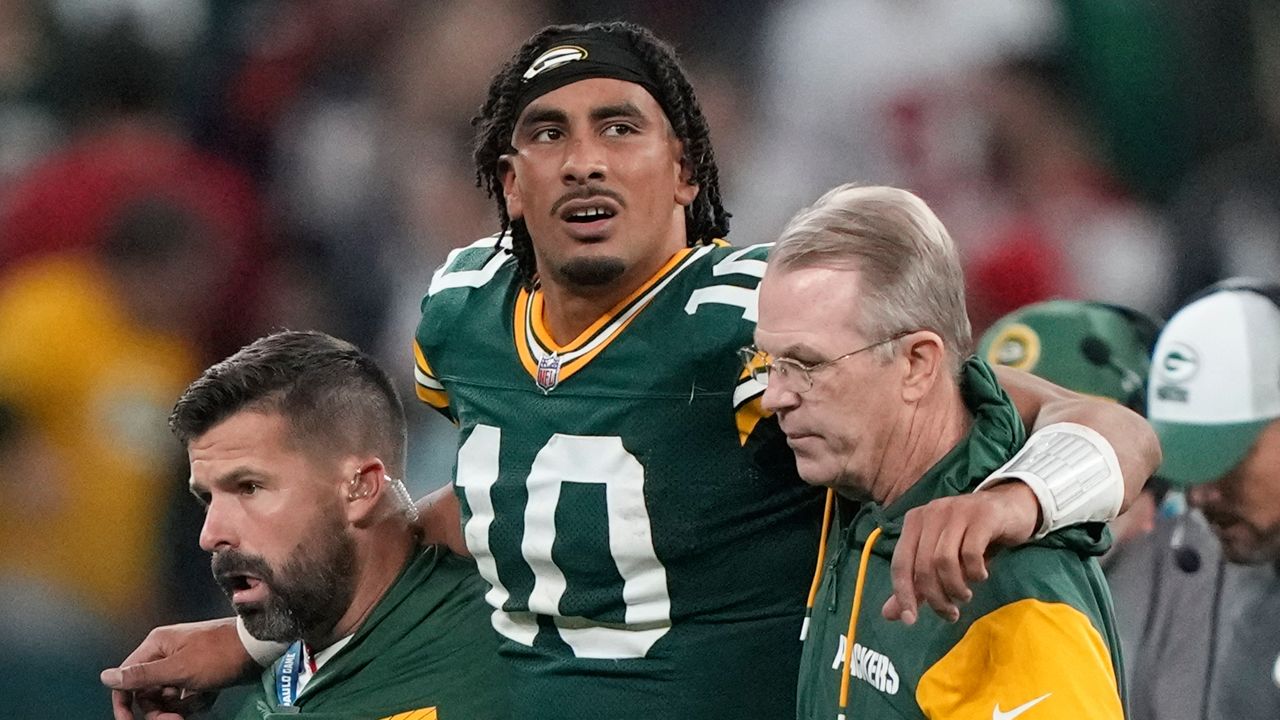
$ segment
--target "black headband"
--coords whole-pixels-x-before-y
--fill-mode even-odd
[[[580,35],[568,35],[557,38],[524,71],[514,113],[516,119],[531,102],[541,96],[572,83],[591,78],[611,78],[633,83],[643,86],[671,118],[668,110],[661,101],[657,83],[647,66],[626,41],[610,33],[601,31]]]

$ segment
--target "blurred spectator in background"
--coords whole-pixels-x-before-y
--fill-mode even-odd
[[[1057,3],[1000,0],[966,3],[809,0],[775,14],[766,64],[759,149],[746,174],[735,179],[747,202],[734,204],[749,222],[734,229],[739,238],[761,237],[816,188],[851,178],[912,188],[927,199],[954,232],[968,266],[972,320],[978,330],[1016,307],[1055,296],[1086,297],[1157,311],[1167,302],[1169,269],[1164,232],[1157,216],[1122,187],[1089,122],[1078,82],[1063,61],[1064,18]]]
[[[159,598],[152,569],[160,565],[157,526],[139,521],[182,487],[177,450],[162,432],[168,404],[198,370],[197,347],[189,334],[226,281],[226,261],[212,229],[169,199],[153,198],[134,202],[112,221],[103,240],[91,252],[47,254],[11,269],[0,282],[0,395],[49,446],[57,460],[40,478],[47,502],[37,506],[22,503],[0,506],[0,567],[41,578],[122,625],[148,622]]]
[[[1256,127],[1257,115],[1248,78],[1253,60],[1249,34],[1249,6],[1262,4],[1255,0],[1215,0],[1212,4],[1190,0],[1054,0],[1064,20],[1060,51],[1068,78],[1092,122],[1098,146],[1116,172],[1119,181],[1147,201],[1166,202],[1181,176],[1207,153],[1247,138]]]
[[[979,328],[1025,304],[1051,297],[1079,297],[1116,303],[1154,313],[1166,304],[1171,266],[1164,229],[1158,217],[1123,187],[1103,154],[1067,71],[1058,59],[1010,61],[991,66],[975,82],[975,94],[988,121],[987,149],[990,204],[980,210],[983,228],[969,237],[971,318]]]
[[[169,107],[174,82],[164,57],[148,44],[134,25],[122,23],[67,44],[55,65],[63,77],[62,95],[57,104],[72,129],[66,145],[37,163],[0,195],[0,267],[12,266],[22,260],[70,250],[92,249],[107,236],[108,228],[124,207],[139,198],[161,193],[181,204],[213,230],[208,239],[224,244],[230,265],[230,280],[218,286],[215,301],[185,329],[211,352],[240,342],[254,327],[255,294],[265,257],[258,199],[247,177],[232,165],[193,146],[184,136]]]
[[[256,173],[272,205],[273,219],[285,250],[276,267],[285,282],[299,278],[297,260],[318,284],[325,301],[320,327],[369,347],[380,334],[390,295],[388,251],[397,226],[389,162],[396,149],[386,141],[388,118],[380,87],[392,74],[383,60],[409,5],[398,0],[308,0],[283,2],[251,2],[236,10],[235,41],[226,60],[225,83],[204,108],[202,132],[215,147],[224,148]],[[273,306],[288,316],[287,303]]]
[[[109,624],[79,598],[49,584],[46,578],[0,569],[0,716],[17,719],[38,718],[95,718],[104,716],[104,694],[94,681],[103,661],[109,662],[117,651]],[[10,410],[0,408],[0,500],[10,512],[21,509],[45,518],[55,510],[67,488],[52,447]],[[23,552],[22,548],[4,548],[6,553]],[[84,554],[91,560],[92,549],[84,549]]]
[[[48,13],[44,12],[45,3],[38,0],[9,0],[0,4],[0,198],[14,177],[54,146],[60,138],[60,130],[45,95],[42,68],[53,51],[53,42]]]
[[[1220,278],[1237,274],[1280,279],[1280,5],[1268,2],[1254,2],[1253,44],[1257,53],[1257,88],[1264,122],[1253,136],[1211,157],[1188,175],[1171,205],[1177,239],[1173,247],[1180,260],[1174,277],[1180,299]]]
[[[199,369],[197,344],[189,332],[208,311],[226,279],[226,256],[211,227],[171,199],[158,197],[135,201],[110,220],[103,237],[81,251],[50,252],[26,259],[0,276],[0,403],[14,421],[4,444],[0,512],[0,595],[7,601],[4,661],[14,664],[20,687],[0,700],[5,717],[36,717],[61,714],[40,703],[40,688],[62,687],[54,706],[91,695],[94,658],[160,616],[180,598],[186,607],[200,607],[201,585],[174,584],[162,569],[181,559],[180,540],[162,535],[163,523],[152,520],[185,490],[178,449],[163,431],[169,404]],[[64,716],[93,717],[82,709]]]
[[[986,204],[982,115],[967,85],[977,73],[1006,57],[1033,55],[1053,40],[1057,19],[1049,0],[981,0],[960,5],[937,0],[904,3],[893,0],[804,0],[776,7],[770,19],[760,69],[760,103],[756,150],[741,176],[734,178],[737,243],[761,242],[774,238],[787,218],[824,189],[849,180],[911,188],[927,200],[959,237],[973,234],[968,227],[954,226],[955,208]]]

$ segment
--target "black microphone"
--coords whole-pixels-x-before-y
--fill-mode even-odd
[[[1173,517],[1175,524],[1170,537],[1169,546],[1175,566],[1184,573],[1191,574],[1198,572],[1202,565],[1201,555],[1195,546],[1186,540],[1187,523],[1193,520],[1187,507],[1185,496],[1182,492],[1173,491],[1168,493],[1161,504],[1160,512],[1167,517]]]
[[[1187,514],[1185,512],[1176,519],[1176,524],[1171,535],[1170,546],[1175,564],[1183,573],[1194,574],[1201,568],[1202,562],[1201,556],[1197,549],[1185,540],[1185,531],[1187,520]]]
[[[1118,373],[1121,378],[1122,389],[1131,396],[1140,391],[1145,380],[1136,373],[1113,360],[1111,350],[1105,341],[1094,335],[1087,335],[1080,341],[1080,351],[1087,361],[1096,366],[1109,368]],[[1132,407],[1132,399],[1125,404]]]

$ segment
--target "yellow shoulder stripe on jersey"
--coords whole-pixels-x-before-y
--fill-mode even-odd
[[[442,410],[448,407],[449,403],[448,395],[427,362],[419,344],[415,338],[413,345],[415,360],[415,389],[417,398],[438,410]]]
[[[1077,720],[1084,718],[1124,718],[1112,657],[1100,633],[1080,610],[1065,604],[1028,599],[1009,604],[973,622],[959,643],[923,674],[916,688],[916,701],[927,718],[988,717],[1011,717],[1022,709],[1028,720]]]
[[[744,446],[760,421],[772,415],[762,407],[761,397],[757,396],[737,410],[735,414],[737,428],[739,434],[740,444]]]
[[[613,341],[666,284],[670,280],[709,250],[710,246],[698,248],[685,248],[673,255],[655,274],[566,345],[561,346],[553,340],[543,321],[544,295],[537,287],[532,291],[522,288],[517,295],[515,305],[514,340],[520,361],[528,373],[537,379],[539,359],[554,353],[560,357],[559,382],[563,382],[583,367]]]
[[[429,390],[419,385],[416,388],[416,396],[423,402],[438,410],[446,409],[449,405],[448,395],[441,391],[437,391]]]
[[[733,396],[736,423],[739,435],[740,444],[744,446],[760,420],[773,415],[762,406],[763,385],[751,378],[748,368],[744,368],[739,375],[738,383]],[[758,360],[763,363],[763,358]]]
[[[435,707],[428,707],[419,709],[381,718],[380,720],[437,720],[437,711]]]

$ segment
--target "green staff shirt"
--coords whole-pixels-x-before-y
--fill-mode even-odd
[[[282,657],[263,673],[261,693],[247,700],[235,720],[281,720],[300,714],[320,720],[504,720],[509,717],[509,688],[506,668],[497,655],[497,641],[489,625],[489,609],[483,601],[484,585],[473,564],[437,546],[416,550],[399,576],[349,641],[312,676],[293,706],[280,706],[277,686]]]

